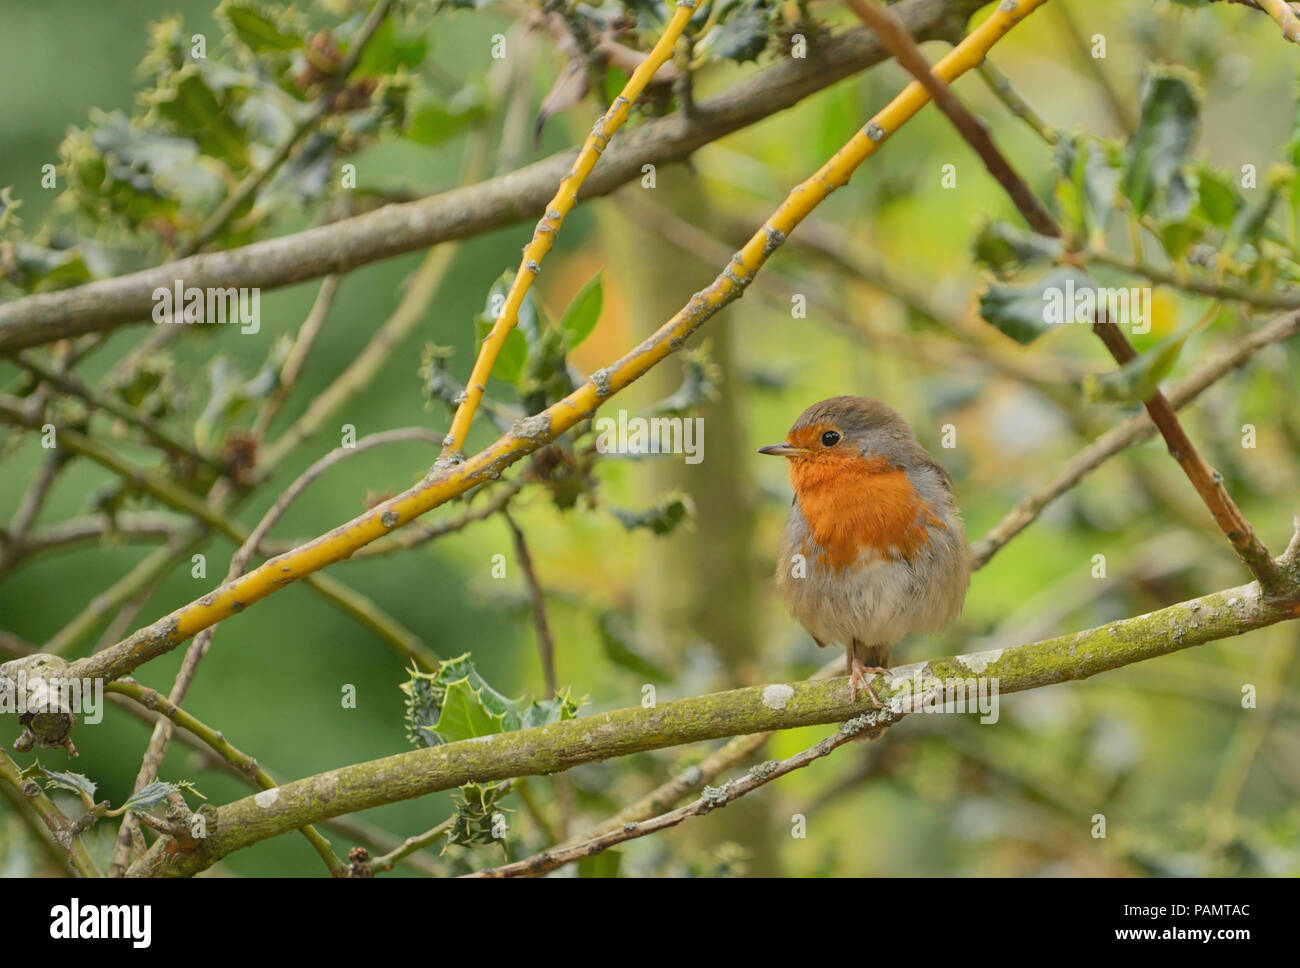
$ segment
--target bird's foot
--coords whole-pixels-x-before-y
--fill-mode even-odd
[[[879,700],[871,686],[871,678],[877,675],[882,675],[888,673],[884,667],[870,667],[865,665],[855,654],[850,661],[850,677],[851,699],[855,703],[858,699],[858,691],[860,686],[865,691],[876,708],[882,708],[883,704]]]

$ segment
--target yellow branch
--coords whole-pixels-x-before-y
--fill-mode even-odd
[[[250,573],[183,607],[118,644],[76,663],[77,675],[117,677],[288,584],[342,559],[434,508],[499,475],[507,467],[562,434],[593,413],[606,398],[623,389],[677,349],[703,323],[740,295],[770,254],[803,219],[835,189],[845,184],[855,169],[929,100],[922,85],[912,82],[809,179],[797,186],[708,288],[696,293],[683,309],[621,359],[592,375],[589,381],[543,412],[519,421],[510,432],[467,461],[451,466],[439,466],[417,485],[330,532],[268,562]],[[996,42],[1045,0],[1003,0],[989,18],[932,68],[948,83],[977,65]]]
[[[472,421],[499,353],[509,333],[517,324],[519,310],[545,256],[549,252],[565,218],[576,203],[579,189],[596,164],[614,134],[627,119],[630,109],[658,69],[671,58],[676,43],[694,13],[698,0],[678,0],[676,11],[659,39],[588,136],[571,170],[562,180],[523,253],[520,264],[500,314],[482,345],[443,447],[442,458],[452,463],[459,460]]]
[[[1300,20],[1294,10],[1286,0],[1260,0],[1260,5],[1278,25],[1285,39],[1295,43],[1300,43]]]

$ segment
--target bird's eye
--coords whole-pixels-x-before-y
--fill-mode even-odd
[[[841,438],[841,434],[833,429],[822,434],[821,440],[822,446],[831,447],[837,444]]]

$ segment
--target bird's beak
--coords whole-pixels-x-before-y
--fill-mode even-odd
[[[803,455],[807,450],[784,442],[783,443],[765,446],[757,450],[758,454],[788,457],[794,457]]]

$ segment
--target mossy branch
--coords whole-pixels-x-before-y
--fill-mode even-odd
[[[580,764],[701,741],[795,727],[844,722],[864,712],[863,704],[851,701],[846,677],[751,687],[663,703],[649,709],[638,706],[601,713],[537,728],[476,738],[339,768],[224,805],[208,816],[208,838],[188,853],[170,838],[163,838],[128,872],[132,876],[186,876],[202,871],[231,852],[310,823],[475,782],[557,773]],[[1079,679],[1300,616],[1300,541],[1296,540],[1279,564],[1291,583],[1287,600],[1264,599],[1255,582],[1098,627],[1015,647],[947,657],[893,669],[872,685],[887,706],[907,701],[915,680],[997,680],[999,695]]]

